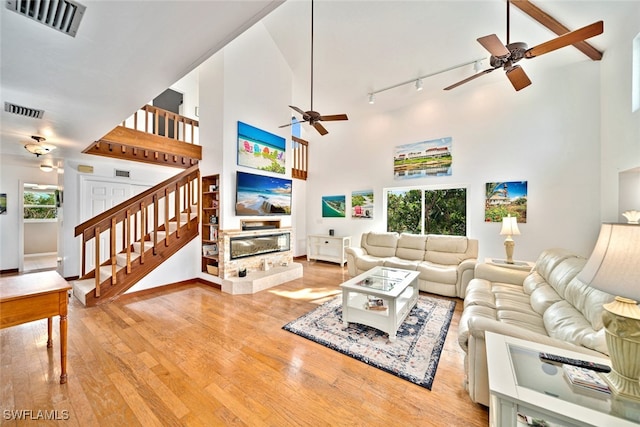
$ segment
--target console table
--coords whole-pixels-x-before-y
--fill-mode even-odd
[[[51,348],[53,343],[52,338],[52,316],[60,315],[60,335],[61,367],[60,384],[66,383],[67,379],[66,363],[67,349],[67,323],[68,291],[73,288],[55,271],[41,272],[0,278],[0,329],[46,318],[48,322],[48,336],[47,347]]]
[[[314,235],[308,235],[307,244],[307,260],[319,260],[338,263],[343,267],[346,262],[346,257],[345,248],[349,247],[351,242],[351,236]]]

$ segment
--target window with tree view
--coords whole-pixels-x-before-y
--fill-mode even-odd
[[[419,234],[466,235],[467,218],[466,205],[466,188],[430,189],[396,189],[388,190],[386,194],[387,204],[387,231],[404,232]]]
[[[51,190],[24,190],[24,220],[42,220],[57,219],[57,212],[55,191]]]

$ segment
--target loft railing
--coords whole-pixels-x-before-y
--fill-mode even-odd
[[[196,165],[140,194],[86,221],[75,228],[75,236],[82,236],[81,278],[90,277],[87,266],[95,268],[95,296],[100,298],[101,275],[100,266],[111,266],[111,285],[117,285],[117,254],[126,254],[126,272],[130,274],[132,262],[131,257],[134,242],[139,244],[139,263],[144,264],[146,255],[154,256],[159,243],[169,247],[170,222],[177,222],[176,237],[180,237],[180,228],[186,222],[188,229],[193,226],[197,228],[198,221],[191,222],[192,213],[197,216],[200,211],[199,185],[200,171]],[[158,235],[164,231],[164,237],[159,240]],[[153,248],[150,254],[145,253]],[[181,216],[186,213],[185,219]]]
[[[292,136],[293,144],[293,156],[292,177],[305,180],[307,179],[308,163],[308,142],[298,137]]]
[[[173,139],[177,141],[199,145],[199,122],[197,121],[163,109],[149,105],[144,105],[130,117],[122,123],[123,127]]]

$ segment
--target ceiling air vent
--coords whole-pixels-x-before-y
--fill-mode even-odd
[[[67,0],[7,0],[6,5],[7,9],[14,11],[24,16],[34,20],[68,35],[75,37],[86,7],[78,3]]]
[[[130,178],[130,171],[120,170],[115,169],[115,176],[117,177],[121,177]]]
[[[21,106],[7,102],[4,102],[4,110],[10,113],[32,118],[41,119],[44,114],[44,110],[40,110]]]

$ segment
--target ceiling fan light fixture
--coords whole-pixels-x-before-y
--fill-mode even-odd
[[[56,147],[53,145],[43,143],[47,140],[41,136],[34,136],[36,135],[30,137],[36,142],[34,143],[27,143],[24,147],[29,153],[34,154],[38,157],[42,155],[47,154],[54,150]]]

